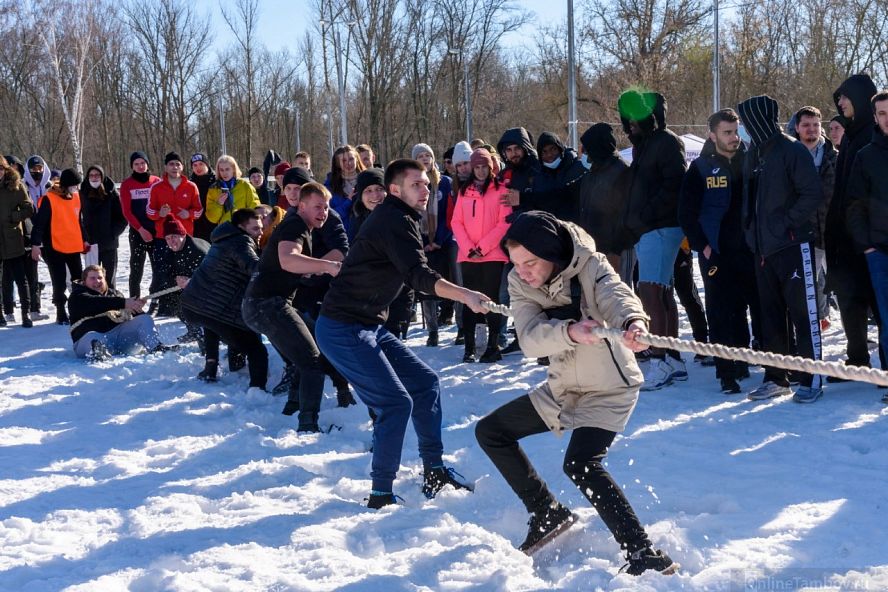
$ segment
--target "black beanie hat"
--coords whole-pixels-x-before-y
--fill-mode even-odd
[[[505,243],[510,240],[515,241],[539,258],[555,263],[560,269],[564,269],[569,263],[573,255],[573,240],[567,227],[550,213],[542,211],[529,211],[518,215],[512,222],[503,239],[503,251],[508,252]]]
[[[587,156],[590,162],[597,163],[603,162],[615,154],[617,145],[613,127],[606,123],[601,122],[595,124],[586,130],[582,135],[580,139],[584,152]]]
[[[384,170],[377,168],[371,168],[359,173],[356,182],[355,199],[359,200],[364,190],[373,185],[381,185],[385,190],[384,175]]]
[[[150,165],[150,161],[146,153],[141,151],[134,151],[130,156],[130,163],[131,167],[136,159],[140,158]]]
[[[176,152],[172,151],[165,155],[164,160],[165,165],[173,161],[177,161],[181,163],[183,162],[181,157]]]
[[[60,176],[60,180],[59,184],[62,189],[66,189],[72,186],[79,186],[82,182],[80,175],[73,169],[68,168],[62,171]]]
[[[262,172],[260,168],[255,166],[250,168],[247,172],[247,177],[251,177],[254,173],[258,173],[261,174]]]
[[[313,180],[311,174],[303,168],[299,167],[292,167],[283,175],[282,188],[287,186],[289,184],[296,184],[301,186],[312,181]]]

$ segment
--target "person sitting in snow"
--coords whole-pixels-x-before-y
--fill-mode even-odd
[[[151,353],[166,351],[173,348],[162,344],[152,317],[142,312],[147,300],[135,298],[125,298],[122,293],[108,286],[102,265],[90,265],[85,268],[80,282],[73,282],[72,293],[68,301],[72,340],[75,353],[78,357],[97,362],[119,354],[128,355],[142,348]]]
[[[581,227],[561,221],[547,212],[533,211],[518,215],[505,235],[502,243],[514,266],[507,279],[518,339],[524,352],[530,357],[549,357],[548,381],[482,418],[476,426],[476,439],[531,514],[528,536],[519,549],[530,554],[576,522],[576,516],[556,500],[519,446],[519,439],[550,431],[561,437],[566,430],[573,430],[563,465],[564,471],[589,500],[628,556],[628,574],[639,575],[650,568],[671,575],[678,567],[664,552],[655,549],[622,491],[604,467],[604,457],[616,434],[624,429],[635,406],[644,379],[633,354],[648,348],[637,339],[647,331],[648,318],[640,301],[609,264],[605,255],[596,251],[593,239]],[[612,343],[593,334],[594,327],[620,327],[624,331],[622,341]]]

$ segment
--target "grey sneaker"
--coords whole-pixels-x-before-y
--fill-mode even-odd
[[[644,376],[644,383],[641,388],[641,391],[649,391],[658,390],[671,383],[672,367],[662,360],[658,358],[651,358],[647,361],[639,364]]]
[[[749,392],[747,396],[748,400],[763,400],[781,396],[792,395],[793,393],[792,389],[787,386],[782,386],[772,381],[766,381],[757,388]]]
[[[799,403],[813,403],[823,396],[823,388],[801,386],[798,388],[793,396],[793,401]]]

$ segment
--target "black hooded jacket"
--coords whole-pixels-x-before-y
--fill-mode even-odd
[[[561,152],[561,161],[557,168],[552,169],[541,163],[539,174],[534,178],[533,186],[525,188],[521,193],[518,210],[523,211],[539,210],[547,211],[563,221],[577,222],[579,213],[579,183],[587,171],[573,149],[565,148],[558,136],[549,132],[543,132],[537,143],[538,152],[546,145],[556,145]]]
[[[777,103],[769,97],[754,97],[738,104],[737,111],[754,141],[744,160],[743,173],[743,225],[747,243],[755,254],[764,258],[791,246],[813,241],[815,213],[823,198],[819,175],[809,152],[800,142],[781,132],[777,122]],[[755,118],[759,113],[767,113],[766,117]]]
[[[847,190],[847,226],[857,252],[863,252],[870,248],[874,248],[888,255],[888,174],[888,138],[877,126],[873,133],[873,141],[859,151],[855,160]]]
[[[500,181],[507,181],[510,188],[522,191],[534,187],[535,178],[540,174],[541,167],[531,134],[523,126],[506,130],[497,145],[497,150],[504,163],[504,167],[500,174]],[[516,144],[524,149],[526,156],[517,166],[506,160],[506,146]]]
[[[252,275],[258,268],[259,258],[256,242],[240,228],[228,221],[221,224],[213,231],[211,238],[212,243],[207,254],[182,293],[181,306],[199,314],[215,318],[225,323],[244,329],[248,329],[242,318],[241,305],[246,288]]]
[[[638,122],[642,129],[642,137],[634,137],[630,132],[630,121],[621,115],[622,128],[633,140],[633,160],[630,166],[631,180],[629,191],[629,202],[624,227],[636,237],[635,242],[644,233],[661,228],[675,227],[679,225],[677,216],[679,192],[686,169],[685,150],[683,141],[666,127],[666,100],[657,93],[653,113],[648,120]]]
[[[98,245],[99,250],[117,249],[119,245],[119,237],[126,229],[128,225],[122,211],[119,194],[112,179],[106,175],[103,169],[96,164],[87,169],[85,179],[80,186],[81,210],[83,222],[84,238],[87,243]],[[99,171],[103,177],[102,186],[95,190],[88,181],[89,172],[94,169]]]
[[[623,223],[627,216],[627,197],[631,180],[629,166],[616,151],[612,156],[606,159],[594,161],[589,171],[582,179],[580,187],[578,224],[594,238],[597,251],[607,254],[618,255],[635,244],[637,237],[626,230]]]
[[[856,156],[860,150],[870,142],[873,136],[874,119],[870,100],[876,93],[876,88],[871,78],[864,74],[858,74],[846,79],[832,95],[838,109],[839,97],[843,95],[850,99],[855,114],[846,127],[836,163],[835,184],[833,195],[826,218],[825,241],[827,260],[834,264],[843,265],[843,255],[853,254],[855,250],[854,243],[848,231],[846,220],[848,202],[846,191],[851,178],[851,170]]]

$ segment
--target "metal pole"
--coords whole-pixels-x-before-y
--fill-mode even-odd
[[[720,81],[719,36],[719,4],[718,0],[713,0],[713,16],[714,38],[713,61],[713,112],[719,111],[720,106]]]
[[[296,149],[297,153],[301,151],[300,126],[301,120],[300,113],[299,109],[295,109],[295,127]]]
[[[219,110],[220,124],[221,142],[221,146],[222,154],[227,154],[226,132],[225,125],[225,121],[222,96],[219,94]]]
[[[472,142],[472,113],[471,94],[469,72],[469,63],[468,56],[462,51],[462,56],[464,60],[465,95],[466,111],[466,120],[467,142]]]
[[[573,0],[568,0],[568,107],[568,127],[570,146],[576,150],[578,144],[577,115],[576,80],[575,48],[574,37],[574,4]]]
[[[340,114],[340,133],[341,145],[348,144],[346,101],[340,50],[341,46],[339,33],[336,27],[333,31],[334,46],[339,92]]]

